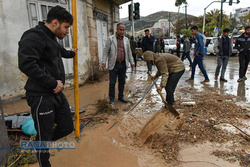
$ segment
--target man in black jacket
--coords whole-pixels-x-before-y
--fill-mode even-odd
[[[245,33],[243,34],[239,37],[238,38],[235,44],[235,46],[239,52],[239,62],[240,66],[239,73],[239,79],[236,81],[241,82],[247,79],[246,74],[246,73],[250,59],[250,26],[246,26],[245,29]]]
[[[69,105],[65,96],[62,92],[65,82],[65,75],[62,57],[67,58],[73,58],[77,49],[73,49],[70,51],[65,50],[57,41],[56,38],[63,39],[69,32],[69,28],[73,22],[73,18],[71,14],[63,8],[59,6],[54,6],[49,12],[47,16],[47,20],[45,24],[40,21],[38,26],[27,31],[23,35],[19,43],[18,58],[19,56],[19,69],[29,77],[25,86],[26,92],[26,99],[31,109],[32,116],[37,134],[36,141],[54,141],[63,137],[69,134],[73,131],[73,123]],[[36,157],[41,167],[50,167],[49,157],[50,157],[48,150],[41,150],[37,149]]]
[[[147,51],[151,51],[154,52],[153,45],[155,41],[155,37],[149,33],[149,29],[147,29],[143,32],[145,32],[145,36],[142,41],[142,47],[143,53]],[[151,64],[147,62],[148,72],[152,72],[152,64]]]

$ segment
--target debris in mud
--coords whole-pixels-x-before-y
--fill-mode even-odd
[[[231,163],[233,163],[237,161],[237,160],[239,161],[241,166],[245,167],[249,167],[250,163],[250,154],[248,154],[244,151],[246,150],[240,150],[232,152],[225,151],[221,151],[217,150],[212,153],[212,154],[218,157],[228,161]]]
[[[29,164],[33,164],[37,162],[35,156],[34,158],[34,153],[30,150],[12,149],[8,157],[9,158],[6,158],[2,165],[3,166],[9,166],[7,167],[11,166],[12,167],[25,166]],[[21,148],[18,146],[16,146],[16,148]]]
[[[173,130],[171,131],[168,126],[163,126],[160,131],[155,133],[150,136],[145,143],[144,147],[150,148],[156,153],[160,153],[165,160],[167,164],[176,162],[179,156],[179,152],[181,144],[193,144],[204,143],[208,141],[214,143],[226,144],[227,143],[237,143],[237,148],[244,148],[249,151],[250,147],[249,142],[245,138],[241,136],[241,132],[237,131],[238,134],[234,134],[225,130],[219,129],[214,126],[223,122],[227,122],[240,128],[244,128],[247,126],[240,120],[245,119],[249,119],[245,117],[249,111],[243,109],[239,106],[237,106],[233,100],[234,97],[232,95],[228,95],[218,94],[217,89],[209,88],[204,88],[204,91],[200,92],[193,88],[187,88],[187,87],[180,90],[179,96],[184,99],[188,99],[193,102],[194,105],[182,105],[181,100],[176,102],[174,106],[179,111],[184,115],[185,121],[181,131],[180,136],[178,136],[180,129]],[[229,157],[235,156],[242,166],[246,166],[247,162],[249,165],[249,154],[237,152],[238,155],[230,155]],[[235,148],[231,147],[229,151],[233,152]],[[232,157],[230,161],[235,161]]]
[[[97,103],[97,113],[96,111],[95,115],[99,114],[103,114],[106,113],[112,115],[118,114],[118,109],[116,108],[112,108],[112,107],[109,103],[107,99],[99,99]]]

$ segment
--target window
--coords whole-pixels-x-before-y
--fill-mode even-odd
[[[47,14],[50,9],[54,6],[59,5],[63,7],[67,10],[69,9],[68,6],[68,0],[28,0],[28,12],[29,16],[30,26],[32,28],[38,25],[38,22],[41,21],[45,22],[47,19]],[[71,35],[71,30],[70,33],[66,35],[64,39],[62,40],[60,40],[58,39],[59,44],[63,45],[66,48],[70,48],[72,44]]]

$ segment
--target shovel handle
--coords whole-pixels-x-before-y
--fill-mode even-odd
[[[180,113],[175,110],[172,106],[167,103],[161,92],[162,91],[157,91],[161,98],[163,103],[166,104],[164,105],[170,109],[169,111],[172,112],[175,116],[179,117]],[[153,82],[156,88],[158,88],[157,84],[156,83],[154,79]],[[151,73],[149,71],[149,75],[152,77]]]

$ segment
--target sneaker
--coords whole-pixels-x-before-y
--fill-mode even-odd
[[[210,82],[210,80],[208,79],[206,79],[203,81],[199,83],[203,83]]]
[[[243,78],[239,78],[237,81],[237,82],[241,82],[245,80]]]
[[[220,81],[226,82],[228,81],[224,78],[220,78]]]
[[[115,109],[115,105],[114,101],[110,101],[110,105],[112,109]]]
[[[214,79],[217,80],[218,78],[218,76],[215,76]]]
[[[241,79],[247,80],[247,77],[245,76]]]
[[[190,78],[186,80],[184,81],[193,81],[194,79],[195,78]]]

